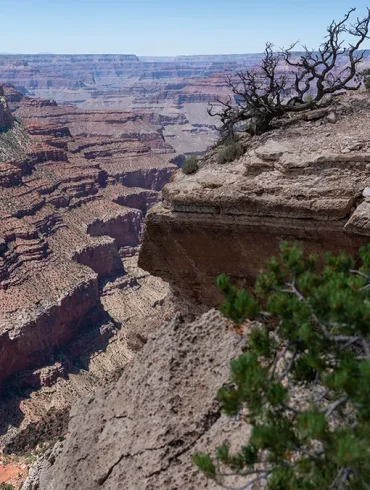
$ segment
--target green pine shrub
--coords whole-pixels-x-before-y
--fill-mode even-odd
[[[15,490],[15,487],[13,485],[5,483],[6,482],[1,482],[0,485],[0,490]]]
[[[199,166],[198,162],[198,158],[196,155],[192,155],[185,160],[182,166],[182,170],[184,174],[190,174],[194,173],[198,170]]]
[[[243,145],[239,142],[232,140],[231,140],[221,149],[218,155],[218,159],[217,159],[219,164],[222,164],[233,161],[238,158],[244,154],[244,150]]]
[[[237,475],[246,483],[241,488],[250,489],[255,483],[268,490],[370,490],[370,245],[360,249],[358,263],[345,253],[334,256],[330,254],[325,255],[319,269],[316,255],[305,258],[300,245],[281,244],[280,258],[272,257],[268,263],[267,271],[258,278],[253,296],[232,286],[226,276],[220,276],[216,282],[225,299],[221,312],[239,326],[249,319],[256,320],[248,330],[246,347],[242,355],[230,363],[230,383],[218,390],[217,397],[225,414],[232,417],[241,415],[251,427],[251,436],[235,455],[226,444],[219,447],[215,455],[197,454],[192,459],[206,476],[226,488],[230,488],[227,474]]]

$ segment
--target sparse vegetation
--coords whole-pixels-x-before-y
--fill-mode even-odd
[[[184,174],[190,174],[194,173],[198,170],[199,166],[198,161],[198,157],[195,155],[189,156],[191,157],[186,158],[182,166],[182,170]]]
[[[363,71],[362,70],[361,74],[363,78],[364,85],[366,89],[366,90],[370,90],[370,69],[367,69]]]
[[[3,482],[1,482],[0,485],[0,490],[15,490],[15,487],[13,485]]]
[[[231,141],[226,142],[225,146],[220,150],[218,155],[218,159],[217,159],[219,164],[223,164],[229,162],[230,162],[238,158],[244,154],[244,150],[243,146],[240,142],[233,140],[229,140]]]
[[[207,477],[229,489],[228,476],[238,476],[245,483],[239,488],[250,489],[254,485],[271,490],[368,490],[370,486],[370,245],[360,249],[358,266],[351,257],[343,253],[337,256],[327,254],[321,263],[315,255],[306,258],[298,245],[282,243],[280,258],[271,257],[266,271],[257,279],[254,297],[232,286],[226,276],[218,277],[218,286],[226,299],[221,311],[240,328],[247,319],[260,320],[249,327],[247,344],[243,354],[231,363],[231,382],[219,390],[217,396],[224,413],[232,417],[238,417],[251,425],[251,436],[238,453],[232,453],[227,443],[219,447],[215,457],[205,454],[195,454],[194,461]]]
[[[239,72],[228,77],[227,81],[232,93],[228,100],[218,99],[218,109],[211,105],[208,111],[210,115],[219,117],[222,124],[221,129],[221,138],[229,138],[241,127],[250,134],[262,134],[270,128],[273,121],[289,113],[295,113],[315,108],[319,104],[329,104],[331,95],[342,91],[359,89],[362,84],[361,75],[357,70],[365,53],[358,50],[369,34],[370,10],[367,8],[367,15],[362,20],[358,18],[352,25],[347,23],[355,10],[351,8],[340,22],[333,21],[327,29],[327,35],[323,44],[315,51],[303,45],[303,52],[296,52],[297,43],[293,43],[289,48],[276,52],[272,43],[268,42],[261,63],[257,68]],[[346,46],[345,40],[352,38]],[[343,65],[343,58],[348,62]]]
[[[0,131],[0,161],[10,162],[18,159],[25,155],[26,148],[30,140],[30,138],[22,126],[16,123],[14,126],[6,131]]]

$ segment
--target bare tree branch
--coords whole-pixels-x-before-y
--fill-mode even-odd
[[[303,45],[303,54],[296,53],[297,42],[277,53],[272,43],[267,43],[261,63],[257,68],[237,73],[233,76],[228,76],[226,81],[233,95],[228,101],[217,100],[218,107],[211,105],[207,112],[211,115],[219,117],[222,124],[221,133],[223,137],[232,137],[238,125],[245,124],[245,130],[252,134],[260,134],[268,130],[273,120],[278,119],[291,112],[299,112],[314,108],[326,97],[342,91],[358,90],[362,84],[362,75],[357,71],[365,53],[358,50],[368,36],[370,19],[370,9],[367,7],[367,15],[362,19],[357,18],[353,24],[346,25],[356,8],[351,8],[340,22],[333,21],[328,27],[326,39],[316,52]],[[341,36],[351,36],[354,40],[346,45]],[[345,59],[344,68],[340,69],[343,64],[343,56]],[[289,75],[286,68],[291,68]]]

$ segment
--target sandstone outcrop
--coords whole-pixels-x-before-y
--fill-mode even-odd
[[[140,266],[169,282],[175,291],[196,301],[210,305],[218,305],[219,297],[213,282],[218,274],[226,273],[234,280],[247,287],[254,284],[254,280],[268,258],[277,252],[279,242],[284,239],[302,241],[306,252],[345,251],[352,252],[369,241],[368,206],[365,189],[370,186],[370,153],[368,128],[364,123],[368,118],[369,104],[365,94],[346,95],[338,103],[337,111],[339,118],[334,130],[332,124],[323,120],[307,122],[302,121],[258,138],[244,138],[246,154],[235,162],[222,165],[217,163],[217,149],[208,155],[197,173],[187,176],[179,172],[174,180],[163,190],[163,201],[148,213],[144,242],[140,256]]]
[[[108,489],[153,490],[173,489],[192,490],[203,488],[216,489],[216,485],[206,480],[191,462],[191,455],[196,451],[210,450],[227,440],[238,445],[247,435],[249,429],[243,421],[231,421],[220,415],[218,403],[214,401],[215,390],[228,380],[229,359],[239,354],[244,343],[243,338],[228,330],[224,320],[216,311],[210,311],[195,322],[190,323],[177,316],[169,323],[155,330],[133,365],[126,368],[117,384],[88,398],[72,410],[68,436],[62,448],[58,446],[33,469],[23,490],[64,490],[69,487],[84,490]]]

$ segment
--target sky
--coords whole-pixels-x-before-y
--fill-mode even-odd
[[[325,33],[326,26],[334,19],[340,19],[351,6],[357,7],[357,13],[363,18],[370,0],[253,0],[59,0],[0,0],[0,53],[17,53],[108,54],[135,54],[139,56],[173,56],[178,55],[246,53],[261,52],[266,41],[271,41],[278,47],[285,47],[297,40],[313,49],[319,45]],[[370,39],[364,46],[370,48]]]

